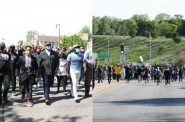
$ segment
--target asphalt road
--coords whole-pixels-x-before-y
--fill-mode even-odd
[[[173,82],[169,85],[164,85],[164,81],[159,85],[157,85],[152,81],[146,84],[143,82],[139,83],[136,81],[132,81],[128,84],[124,83],[97,94],[93,94],[93,122],[157,122],[185,122],[185,81],[183,82]]]
[[[49,106],[45,105],[43,95],[43,89],[33,90],[33,94],[34,106],[32,107],[28,107],[26,106],[26,102],[22,102],[20,93],[18,96],[12,96],[10,93],[8,97],[10,101],[8,105],[4,106],[0,106],[0,122],[91,122],[92,120],[92,97],[87,98],[83,98],[84,94],[84,89],[83,84],[79,85],[78,92],[80,100],[80,103],[75,103],[75,100],[69,96],[69,94],[67,96],[62,93],[62,86],[61,89],[60,87],[61,91],[60,93],[56,93],[57,88],[55,83],[53,88],[52,86],[51,88],[51,92],[50,96],[52,104]],[[70,92],[71,88],[71,85],[68,85],[67,89],[69,93]]]

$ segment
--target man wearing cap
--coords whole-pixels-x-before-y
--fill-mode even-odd
[[[50,97],[49,99],[50,88],[53,78],[52,78],[54,75],[59,64],[59,59],[56,53],[52,50],[51,45],[50,43],[46,43],[45,48],[40,54],[39,57],[39,67],[41,71],[43,79],[44,87],[44,93],[45,101],[46,105],[50,105]]]
[[[74,52],[68,55],[67,59],[66,68],[67,75],[68,77],[70,76],[72,80],[72,95],[74,96],[75,100],[75,102],[79,102],[77,91],[77,83],[79,80],[81,74],[81,70],[83,65],[82,66],[83,62],[83,56],[80,52],[80,46],[76,45],[74,45],[73,48],[74,48]]]

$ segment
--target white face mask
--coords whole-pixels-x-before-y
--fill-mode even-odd
[[[78,49],[77,47],[75,50],[76,53],[79,53],[80,51],[79,47]]]

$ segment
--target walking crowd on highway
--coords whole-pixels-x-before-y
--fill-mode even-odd
[[[57,77],[57,92],[60,93],[60,86],[62,85],[64,94],[69,95],[74,98],[75,102],[79,103],[78,91],[77,93],[79,81],[84,81],[85,93],[84,97],[90,97],[90,88],[92,77],[92,71],[93,67],[91,58],[92,56],[92,51],[89,50],[76,44],[68,46],[69,47],[55,48],[53,50],[51,43],[46,43],[43,49],[39,46],[26,46],[23,48],[20,44],[19,46],[11,45],[10,47],[6,47],[6,43],[2,42],[0,44],[0,104],[9,102],[8,97],[8,93],[12,93],[10,94],[16,96],[21,93],[21,100],[25,102],[27,106],[33,106],[33,100],[32,96],[33,86],[39,87],[43,87],[43,93],[45,100],[46,105],[51,105],[50,92],[50,87],[54,85],[54,78]],[[66,89],[68,84],[71,84],[71,91],[69,94]],[[19,89],[17,93],[17,89]]]
[[[132,80],[138,80],[138,82],[142,82],[143,81],[146,83],[150,82],[149,81],[149,80],[153,80],[158,86],[163,80],[165,81],[165,85],[170,84],[170,82],[174,82],[178,80],[180,82],[182,82],[184,78],[185,74],[185,67],[182,65],[177,66],[175,65],[170,64],[162,65],[154,65],[150,67],[149,66],[141,65],[136,65],[128,64],[120,65],[116,64],[118,65],[113,65],[112,67],[108,65],[109,66],[104,67],[100,65],[96,68],[96,78],[98,81],[98,83],[103,82],[103,80],[108,80],[109,85],[111,82],[111,80],[115,80],[118,82],[121,80],[125,80],[127,84],[128,83]]]

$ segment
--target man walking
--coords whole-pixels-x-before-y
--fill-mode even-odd
[[[66,69],[68,78],[70,76],[72,80],[72,96],[74,96],[75,100],[75,102],[79,102],[77,91],[77,83],[79,80],[81,73],[82,66],[83,62],[83,56],[80,52],[80,46],[76,45],[73,46],[73,47],[75,51],[75,52],[72,53],[68,55],[67,60],[67,64],[66,67],[67,65]]]
[[[46,43],[45,48],[40,54],[39,57],[40,61],[39,62],[39,66],[43,77],[44,89],[44,93],[45,101],[46,105],[50,105],[50,96],[49,98],[50,91],[50,87],[52,83],[53,78],[51,77],[53,77],[55,73],[57,68],[58,68],[59,61],[58,57],[54,51],[52,50],[51,45],[50,43]]]

